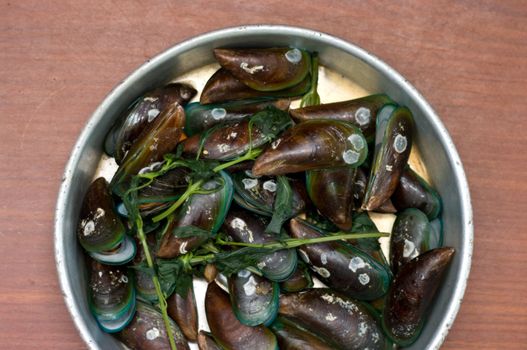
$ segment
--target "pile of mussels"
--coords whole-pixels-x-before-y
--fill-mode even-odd
[[[108,133],[103,147],[119,166],[110,184],[101,176],[86,190],[77,230],[78,240],[87,253],[89,307],[102,330],[115,335],[131,349],[189,349],[188,341],[197,341],[200,349],[391,349],[412,344],[420,334],[428,310],[455,249],[442,247],[441,202],[437,192],[407,165],[415,129],[411,111],[382,94],[322,105],[317,93],[318,55],[296,48],[272,48],[268,49],[217,49],[213,52],[221,68],[209,78],[198,102],[188,103],[198,92],[188,84],[174,83],[151,90],[132,103]],[[389,234],[379,232],[367,212],[396,213],[396,220],[391,233],[389,262],[381,251],[378,238]],[[204,278],[209,282],[204,303],[210,332],[198,331],[197,308],[192,285],[193,278]],[[289,109],[291,99],[303,96],[300,109]],[[314,289],[313,278],[325,285]]]

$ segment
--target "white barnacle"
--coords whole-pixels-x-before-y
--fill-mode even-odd
[[[242,180],[243,186],[244,184],[244,189],[251,189],[257,186],[259,180],[250,178],[246,178]]]
[[[335,321],[338,317],[335,316],[330,312],[329,311],[325,317],[326,320],[331,322]]]
[[[240,231],[242,235],[248,235],[248,239],[250,243],[254,242],[253,231],[249,230],[245,221],[239,218],[234,218],[231,222],[230,224],[233,229],[238,230]]]
[[[151,108],[147,113],[148,117],[148,121],[149,123],[159,115],[160,111],[160,110],[156,108]]]
[[[84,224],[83,232],[84,236],[88,236],[92,234],[95,230],[95,223],[91,220],[90,220]]]
[[[254,278],[254,276],[250,276],[249,280],[243,285],[244,293],[248,296],[254,295],[256,291],[257,283]]]
[[[222,153],[225,153],[229,151],[229,147],[230,148],[228,144],[220,144],[217,146],[218,150]]]
[[[249,74],[251,74],[251,75],[260,71],[264,70],[264,66],[262,65],[255,66],[251,67],[248,66],[250,65],[246,62],[242,62],[239,67]]]
[[[104,216],[105,215],[105,211],[104,209],[99,207],[100,208],[97,208],[94,218],[94,220],[96,220]]]
[[[349,136],[348,139],[351,143],[355,149],[355,150],[359,151],[363,149],[365,145],[364,139],[359,135],[357,134],[353,134]]]
[[[128,279],[126,275],[123,274],[119,279],[119,282],[124,283],[124,284],[128,283]]]
[[[279,138],[277,139],[271,143],[271,147],[273,150],[277,148],[281,141],[281,138]]]
[[[300,249],[298,250],[300,254],[303,261],[307,263],[310,263],[310,260],[308,255],[304,250]]]
[[[153,340],[159,337],[160,336],[160,332],[158,328],[154,327],[152,328],[146,332],[146,338],[149,340]]]
[[[411,241],[405,239],[404,242],[403,253],[403,257],[412,259],[419,255],[419,253],[416,248],[414,243]]]
[[[145,97],[144,96],[143,101],[148,102],[154,102],[158,101],[159,98],[155,97],[153,97],[147,96],[149,97]]]
[[[369,263],[364,262],[364,260],[360,257],[356,256],[351,259],[349,264],[348,267],[352,272],[356,272],[358,269],[366,267],[370,267]]]
[[[397,134],[394,140],[393,146],[395,150],[397,153],[401,153],[405,151],[407,147],[407,138],[404,136],[400,134]]]
[[[325,252],[321,254],[320,259],[322,264],[325,265],[327,264],[327,255]]]
[[[343,152],[342,157],[345,163],[349,164],[353,164],[357,162],[359,160],[360,156],[360,154],[359,153],[352,150],[347,150]]]
[[[369,283],[370,279],[369,275],[365,273],[363,273],[358,276],[359,282],[363,285],[365,285]]]
[[[299,63],[302,59],[302,53],[299,49],[295,48],[294,49],[288,50],[285,54],[286,59],[290,62],[295,64]]]
[[[228,140],[236,138],[238,134],[236,133],[238,132],[234,132],[234,131],[230,133],[227,137]]]
[[[244,269],[240,270],[237,274],[238,276],[242,278],[246,278],[250,276],[251,273],[247,269]]]
[[[275,192],[277,190],[277,186],[275,182],[273,180],[269,180],[263,183],[263,188],[268,191],[271,192]]]
[[[180,245],[179,250],[180,254],[186,254],[187,252],[186,248],[188,243],[188,241],[185,241]]]
[[[360,336],[361,337],[365,335],[368,329],[368,324],[367,326],[366,322],[361,322],[360,324],[359,322],[358,336]]]
[[[227,113],[225,109],[223,108],[213,108],[211,111],[211,115],[214,120],[219,120],[223,119],[226,115]]]
[[[331,274],[330,273],[326,268],[322,267],[318,267],[313,265],[312,267],[314,271],[324,278],[329,278]]]
[[[369,123],[371,117],[371,113],[370,109],[363,107],[359,107],[355,113],[355,118],[359,125],[361,126],[365,125]]]
[[[393,168],[393,166],[391,165],[386,165],[385,167],[386,171],[391,172],[392,172]]]

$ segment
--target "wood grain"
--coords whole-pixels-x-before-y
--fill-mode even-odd
[[[527,237],[523,231],[527,226],[527,87],[527,7],[524,1],[320,1],[244,1],[235,4],[231,1],[63,1],[0,1],[0,279],[0,342],[2,348],[44,349],[73,349],[85,347],[75,329],[63,302],[55,271],[52,241],[54,207],[63,169],[76,138],[90,115],[110,89],[147,59],[181,40],[217,28],[252,23],[288,24],[311,28],[335,35],[359,45],[380,57],[409,79],[435,108],[450,132],[461,155],[470,184],[475,216],[475,249],[469,286],[459,315],[443,349],[527,349]]]

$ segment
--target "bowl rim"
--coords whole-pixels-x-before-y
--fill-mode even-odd
[[[112,90],[91,115],[75,144],[65,168],[58,196],[54,222],[54,243],[56,267],[63,296],[68,310],[81,337],[90,348],[97,349],[96,342],[90,331],[73,294],[73,290],[67,274],[68,269],[64,259],[64,245],[62,223],[66,215],[65,210],[69,193],[72,189],[72,176],[80,161],[82,150],[93,130],[102,118],[111,102],[130,87],[132,82],[169,57],[173,57],[193,48],[225,37],[264,34],[276,34],[321,40],[358,58],[395,81],[423,111],[430,120],[432,126],[440,136],[440,141],[452,166],[457,185],[460,191],[462,232],[465,236],[462,242],[463,253],[460,257],[460,275],[453,294],[454,303],[450,303],[438,327],[429,343],[431,349],[438,349],[444,341],[458,313],[467,286],[473,249],[473,215],[468,183],[460,157],[447,130],[431,106],[410,82],[395,70],[376,56],[350,42],[320,31],[295,26],[260,24],[229,27],[212,31],[189,38],[163,51],[141,65],[116,86]]]

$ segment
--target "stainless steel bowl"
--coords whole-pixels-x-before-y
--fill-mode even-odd
[[[410,349],[436,349],[440,347],[453,323],[462,301],[470,269],[473,241],[472,211],[468,186],[460,158],[446,129],[431,107],[416,89],[398,73],[375,56],[352,44],[329,35],[306,29],[282,26],[259,25],[230,28],[205,34],[176,45],[152,59],[140,67],[114,89],[95,111],[78,139],[65,170],[63,181],[58,198],[55,220],[55,254],[58,273],[66,304],[82,337],[91,349],[120,349],[121,345],[115,338],[101,331],[89,312],[86,293],[86,276],[82,251],[76,241],[75,230],[83,196],[93,176],[101,156],[104,137],[120,111],[135,97],[148,89],[165,83],[168,79],[213,62],[212,48],[226,46],[296,46],[319,52],[321,60],[327,67],[355,80],[367,90],[385,92],[399,103],[408,106],[414,114],[417,127],[417,145],[422,155],[434,185],[442,196],[444,207],[443,215],[445,236],[445,245],[456,248],[456,255],[437,297],[421,336]]]

